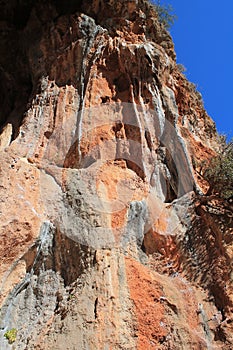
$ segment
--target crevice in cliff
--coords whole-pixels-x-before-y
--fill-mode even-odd
[[[169,179],[167,179],[167,191],[165,201],[166,203],[170,203],[174,200],[177,199],[178,188],[179,178],[178,171],[177,171],[175,162],[170,153],[167,148],[166,150],[166,155],[164,161],[164,163],[168,170],[169,174]]]
[[[96,320],[98,316],[97,310],[98,302],[98,298],[95,299],[94,308],[94,316]]]
[[[174,160],[168,148],[161,142],[156,152],[157,153],[159,162],[162,164],[162,169],[161,176],[163,176],[164,180],[166,183],[166,192],[165,203],[169,203],[173,202],[173,200],[177,199],[179,182],[179,176],[175,161]]]

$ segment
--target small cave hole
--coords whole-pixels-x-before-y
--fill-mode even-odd
[[[110,102],[110,97],[108,96],[103,96],[105,97],[101,97],[101,101],[103,101],[100,103],[104,104]]]
[[[48,139],[51,137],[52,133],[53,132],[47,131],[44,133],[44,136]]]
[[[112,128],[112,129],[116,135],[123,127],[123,123],[119,120],[118,121],[117,120],[115,124]]]
[[[98,316],[97,311],[98,302],[98,298],[95,299],[94,308],[94,314],[96,320]]]
[[[130,84],[128,76],[126,74],[122,74],[121,76],[120,74],[120,77],[114,79],[113,83],[116,87],[117,91],[120,92],[128,91],[130,87]]]

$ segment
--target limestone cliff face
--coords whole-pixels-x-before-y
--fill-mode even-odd
[[[185,349],[233,349],[232,304],[233,300],[232,275],[233,238],[232,233],[232,206],[219,201],[203,205],[200,197],[208,190],[208,185],[195,170],[195,164],[214,155],[217,142],[214,123],[205,112],[200,95],[179,71],[171,38],[158,21],[154,11],[146,0],[72,1],[1,1],[0,34],[1,113],[0,157],[1,193],[1,232],[0,349],[78,349],[82,350],[101,349]],[[10,344],[4,335],[15,327],[17,331],[16,340]]]

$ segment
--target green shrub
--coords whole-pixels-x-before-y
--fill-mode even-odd
[[[228,199],[233,196],[233,138],[228,144],[225,136],[220,136],[220,147],[216,156],[212,158],[209,162],[202,164],[201,169],[201,173],[203,177],[209,184],[209,189],[207,195],[217,195],[221,198]]]
[[[190,91],[194,93],[199,101],[202,103],[203,103],[203,100],[202,95],[198,90],[198,85],[192,82],[188,82],[189,87]]]
[[[174,23],[177,18],[177,17],[173,12],[173,8],[170,4],[166,5],[161,5],[161,4],[160,0],[154,0],[152,2],[156,12],[157,12],[160,23],[162,23],[167,30],[171,29],[170,28]]]
[[[15,342],[16,341],[17,331],[15,328],[13,328],[9,330],[4,334],[4,336],[8,341],[9,344],[11,344]]]
[[[177,66],[178,69],[180,73],[182,73],[186,72],[187,69],[186,68],[183,64],[178,63]]]

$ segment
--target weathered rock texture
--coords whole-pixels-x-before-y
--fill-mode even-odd
[[[159,23],[155,12],[146,0],[32,1],[12,1],[1,1],[0,22],[0,72],[1,110],[0,114],[1,236],[1,288],[0,349],[7,349],[78,349],[82,350],[101,349],[185,349],[233,349],[232,286],[232,258],[233,254],[232,209],[228,202],[218,201],[204,202],[200,199],[209,187],[196,171],[194,165],[214,155],[216,144],[215,125],[205,112],[200,95],[178,70],[171,37]],[[10,345],[4,335],[11,328],[17,328],[17,340]]]

